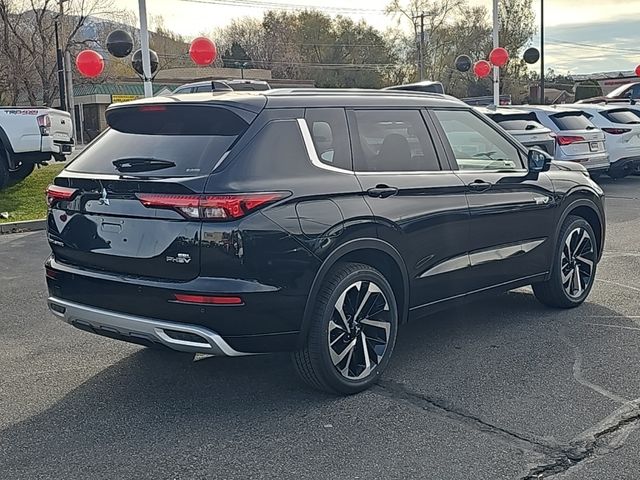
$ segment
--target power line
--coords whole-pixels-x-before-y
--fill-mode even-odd
[[[561,45],[567,45],[580,47],[585,49],[589,49],[602,51],[606,51],[610,52],[612,50],[632,53],[639,54],[640,50],[636,49],[632,49],[621,47],[609,47],[598,45],[580,42],[565,41],[557,39],[547,38],[548,43],[556,44]]]
[[[271,1],[245,0],[180,0],[184,2],[214,5],[221,5],[241,7],[278,10],[294,10],[315,9],[324,11],[328,11],[332,13],[355,14],[376,14],[381,15],[386,14],[385,10],[375,9],[356,8],[344,7],[334,7],[322,5],[283,3]]]

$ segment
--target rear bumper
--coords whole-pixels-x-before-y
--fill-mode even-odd
[[[607,153],[594,155],[585,155],[569,156],[559,153],[560,149],[556,149],[556,160],[568,161],[581,164],[583,166],[589,171],[606,171],[610,165],[610,158]]]
[[[636,173],[640,173],[640,156],[636,156],[632,157],[622,158],[611,163],[609,170],[613,172],[623,172],[627,174]]]
[[[41,143],[41,151],[47,153],[66,155],[71,154],[74,149],[74,141],[71,139],[67,141],[59,140],[55,139],[50,136],[43,136]]]
[[[234,349],[216,332],[200,326],[163,321],[155,319],[140,317],[83,305],[49,296],[48,305],[52,313],[66,322],[80,329],[122,340],[140,344],[153,345],[161,345],[177,351],[195,353],[201,353],[219,356],[241,356],[247,354]]]

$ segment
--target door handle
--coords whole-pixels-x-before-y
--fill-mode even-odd
[[[398,194],[398,188],[392,187],[385,185],[378,185],[374,187],[367,190],[367,195],[377,198],[386,198]]]
[[[467,185],[469,189],[475,192],[484,192],[488,190],[492,187],[492,184],[479,179],[478,179]]]

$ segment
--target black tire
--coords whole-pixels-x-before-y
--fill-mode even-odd
[[[369,265],[357,263],[340,263],[329,272],[324,280],[316,298],[309,332],[304,348],[292,354],[293,363],[300,377],[313,388],[337,394],[353,394],[364,390],[374,384],[387,367],[395,344],[399,318],[397,304],[393,290],[388,282],[380,272]],[[334,365],[335,360],[342,356],[343,360]],[[356,310],[353,315],[347,312]]]
[[[10,180],[8,164],[6,159],[0,151],[0,190],[6,188],[9,184]],[[1,145],[0,143],[0,148],[2,148]]]
[[[33,171],[35,167],[35,164],[30,162],[28,163],[22,162],[17,169],[9,172],[10,184],[16,184],[20,182],[29,176]]]
[[[598,248],[595,234],[591,226],[584,218],[570,214],[565,220],[562,226],[556,247],[551,275],[548,281],[537,283],[532,285],[535,296],[542,303],[548,306],[558,308],[573,308],[582,304],[589,294],[594,283],[597,268]],[[590,272],[587,276],[587,270]]]
[[[610,169],[606,172],[608,176],[613,179],[619,179],[623,178],[627,176],[631,173],[631,169],[624,167],[626,168]]]

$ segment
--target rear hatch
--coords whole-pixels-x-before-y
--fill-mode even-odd
[[[556,148],[565,158],[586,163],[591,156],[606,154],[605,143],[605,136],[603,132],[594,126],[585,114],[580,111],[567,111],[551,114],[550,117],[558,129],[556,136]]]
[[[106,272],[175,280],[189,280],[199,275],[201,211],[199,202],[209,174],[246,130],[257,114],[236,107],[210,104],[178,104],[134,104],[109,110],[106,116],[110,127],[68,165],[48,191],[50,207],[48,218],[49,240],[56,259],[64,263]]]
[[[603,130],[611,136],[610,138],[618,141],[623,148],[627,149],[626,156],[636,156],[640,154],[640,114],[636,111],[626,108],[619,108],[600,112],[601,115],[613,124],[613,128],[603,128]]]
[[[494,113],[489,115],[494,121],[516,138],[524,145],[528,147],[538,147],[552,155],[554,154],[555,146],[555,139],[551,134],[551,130],[538,123],[535,113],[531,112],[523,112],[521,113]]]
[[[50,133],[51,136],[55,142],[67,143],[70,142],[72,135],[72,123],[70,114],[59,110],[51,109],[47,112],[51,122]]]

